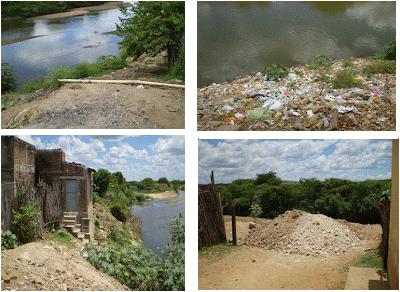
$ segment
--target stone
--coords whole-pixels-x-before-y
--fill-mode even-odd
[[[242,127],[241,125],[222,125],[218,127],[214,130],[219,131],[239,131],[243,128]]]
[[[34,284],[42,284],[44,283],[41,277],[35,275],[31,275],[32,281]]]

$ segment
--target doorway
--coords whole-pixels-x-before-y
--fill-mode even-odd
[[[67,179],[66,182],[66,211],[69,212],[75,212],[79,211],[77,209],[78,204],[77,203],[78,199],[77,184],[77,180],[75,179]]]

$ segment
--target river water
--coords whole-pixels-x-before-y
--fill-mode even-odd
[[[219,83],[233,79],[238,76],[242,76],[261,71],[267,66],[278,63],[290,66],[306,62],[316,55],[326,55],[335,58],[363,57],[383,52],[390,39],[396,36],[396,2],[343,2],[339,1],[301,2],[284,1],[286,2],[198,2],[198,68],[197,77],[198,87],[206,86],[214,82]]]
[[[151,249],[157,253],[160,254],[163,248],[166,244],[171,243],[172,238],[170,233],[171,227],[168,225],[174,217],[178,217],[180,213],[184,221],[185,211],[185,200],[178,201],[173,203],[168,203],[168,201],[180,198],[185,198],[185,191],[178,191],[178,196],[173,198],[165,199],[155,199],[151,201],[138,202],[133,205],[131,211],[133,216],[138,218],[142,221],[141,230],[141,236],[144,247]]]
[[[9,39],[21,37],[40,36],[36,38],[12,44],[1,46],[1,62],[10,64],[18,73],[17,82],[21,85],[30,80],[47,74],[49,68],[64,65],[72,66],[79,63],[84,62],[93,63],[100,55],[114,55],[118,56],[119,51],[117,42],[122,39],[115,35],[104,35],[102,33],[116,30],[116,23],[120,23],[118,17],[122,15],[118,9],[114,9],[88,13],[85,15],[49,20],[22,20],[2,22],[1,31],[1,39]]]

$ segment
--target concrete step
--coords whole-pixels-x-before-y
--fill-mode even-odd
[[[350,267],[349,271],[345,285],[345,290],[390,290],[390,287],[388,279],[387,271],[382,269],[370,268],[366,268]]]

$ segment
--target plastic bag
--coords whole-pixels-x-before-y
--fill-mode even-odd
[[[258,108],[253,110],[252,110],[247,113],[247,118],[252,119],[256,119],[267,118],[271,117],[273,113],[271,110],[262,108]]]

